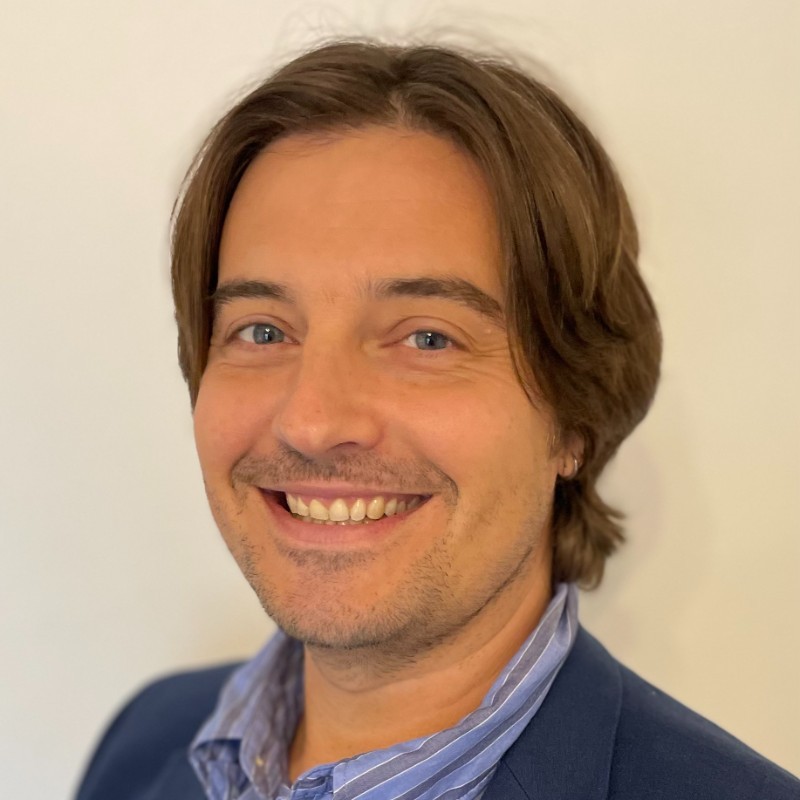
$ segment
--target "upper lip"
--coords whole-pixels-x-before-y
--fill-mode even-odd
[[[323,484],[298,484],[293,483],[270,487],[261,487],[268,491],[272,491],[319,498],[335,499],[346,496],[369,497],[382,495],[401,496],[405,495],[410,497],[427,495],[419,493],[403,491],[396,491],[383,488],[356,486],[344,484],[327,483]]]

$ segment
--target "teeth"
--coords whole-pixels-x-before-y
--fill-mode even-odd
[[[367,506],[366,515],[371,519],[376,520],[384,515],[385,505],[383,497],[377,496],[371,500]]]
[[[361,522],[365,523],[413,510],[423,501],[419,496],[412,497],[409,501],[392,498],[385,500],[383,496],[377,496],[367,500],[360,498],[356,499],[349,508],[345,500],[337,498],[327,507],[321,500],[311,499],[308,505],[298,496],[286,493],[286,503],[293,514],[309,522],[332,525],[353,522]]]
[[[353,505],[350,510],[350,519],[354,521],[360,521],[364,519],[366,515],[366,502],[362,499],[358,499]]]
[[[315,499],[312,499],[309,506],[310,515],[313,519],[323,521],[329,519],[329,512],[321,502]]]
[[[329,519],[336,522],[349,520],[350,516],[350,511],[346,503],[341,499],[336,499],[331,505],[328,511]]]

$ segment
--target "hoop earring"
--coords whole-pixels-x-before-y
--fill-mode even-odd
[[[573,465],[573,469],[569,475],[563,476],[565,480],[572,480],[576,478],[579,472],[581,465],[577,457],[572,453]]]

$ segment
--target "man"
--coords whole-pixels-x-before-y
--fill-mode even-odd
[[[111,726],[91,764],[78,798],[296,800],[610,798],[798,798],[800,788],[793,778],[623,668],[577,625],[576,584],[597,585],[606,558],[622,539],[615,512],[598,497],[596,480],[623,440],[643,417],[656,389],[661,346],[656,312],[637,269],[637,235],[627,201],[606,154],[574,113],[553,92],[509,65],[435,47],[400,48],[345,42],[321,48],[291,62],[247,96],[216,125],[191,170],[174,224],[173,279],[181,366],[191,393],[198,453],[213,515],[236,561],[281,632],[247,664],[174,677],[154,684],[134,699]]]

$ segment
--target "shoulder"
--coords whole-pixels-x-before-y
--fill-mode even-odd
[[[696,714],[624,667],[584,630],[580,628],[573,647],[537,713],[501,761],[497,776],[487,791],[486,800],[543,797],[552,800],[712,800],[800,800],[800,782],[709,721]]]
[[[720,797],[767,800],[800,800],[800,782],[728,733],[650,684],[627,668],[618,664],[622,690],[620,713],[612,759],[609,798],[633,797],[651,800],[672,800],[677,797],[714,800]]]
[[[199,728],[212,713],[223,684],[237,665],[228,664],[216,667],[166,676],[151,683],[138,692],[119,712],[105,731],[92,757],[78,791],[77,800],[103,800],[112,796],[117,800],[137,800],[176,753],[183,757]]]

